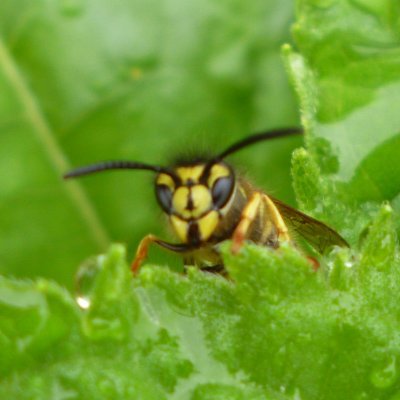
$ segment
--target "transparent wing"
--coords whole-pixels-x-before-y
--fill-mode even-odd
[[[349,247],[349,245],[345,239],[340,236],[337,232],[325,224],[301,212],[270,196],[269,196],[282,216],[289,229],[294,231],[301,236],[320,253],[324,253],[326,250],[335,245],[343,247]]]

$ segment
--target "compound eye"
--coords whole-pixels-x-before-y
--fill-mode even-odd
[[[212,188],[212,192],[211,192],[214,205],[218,209],[223,207],[228,201],[232,194],[234,183],[234,179],[232,175],[222,177],[216,180]]]
[[[160,184],[162,185],[156,185],[156,196],[159,204],[165,213],[169,214],[171,213],[172,205],[172,194],[173,194],[170,188],[166,185]]]

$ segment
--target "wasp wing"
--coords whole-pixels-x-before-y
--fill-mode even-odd
[[[282,216],[290,231],[293,230],[301,236],[319,252],[323,253],[328,249],[333,246],[349,247],[349,245],[345,239],[340,236],[337,232],[322,222],[315,219],[295,209],[276,199],[269,196]]]

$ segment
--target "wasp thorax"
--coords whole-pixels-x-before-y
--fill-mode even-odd
[[[170,220],[175,231],[183,242],[199,243],[208,239],[215,230],[230,198],[232,197],[234,186],[234,176],[230,167],[223,163],[216,163],[211,166],[207,164],[200,164],[176,167],[171,173],[163,172],[158,175],[156,181],[156,196],[161,207],[170,216]]]

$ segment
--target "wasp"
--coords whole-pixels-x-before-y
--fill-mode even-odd
[[[155,194],[159,205],[168,219],[180,243],[170,243],[150,234],[141,240],[131,267],[136,273],[147,256],[150,244],[156,244],[167,250],[183,255],[185,265],[194,265],[216,271],[223,271],[223,263],[218,250],[218,244],[228,239],[232,240],[232,252],[237,254],[246,240],[275,249],[283,242],[294,243],[292,233],[300,235],[320,253],[333,246],[349,246],[347,242],[334,230],[325,224],[289,206],[256,188],[245,178],[236,172],[234,168],[225,161],[228,156],[258,142],[304,133],[301,128],[283,128],[253,135],[233,144],[216,156],[198,160],[180,162],[174,165],[165,167],[132,161],[107,161],[78,168],[67,173],[63,178],[73,178],[108,170],[127,169],[152,171],[155,175]]]

